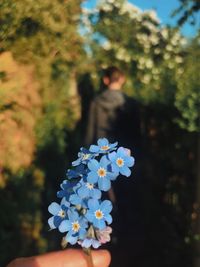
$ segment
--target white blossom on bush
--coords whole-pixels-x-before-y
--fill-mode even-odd
[[[97,4],[95,11],[91,10],[89,17],[91,24],[91,40],[90,38],[91,52],[94,47],[94,56],[98,63],[98,68],[112,64],[126,68],[126,71],[131,71],[127,78],[131,81],[127,81],[128,86],[137,87],[141,88],[138,92],[142,97],[146,96],[147,100],[151,99],[150,94],[155,98],[156,94],[152,94],[152,90],[159,90],[164,95],[164,90],[168,93],[167,88],[174,79],[164,78],[167,74],[176,76],[179,69],[183,61],[183,57],[181,51],[186,42],[185,38],[183,38],[178,30],[161,25],[160,20],[154,10],[150,10],[142,11],[141,9],[125,0],[100,0]],[[163,83],[163,79],[167,80],[169,84]],[[99,40],[95,39],[97,33],[99,36]]]

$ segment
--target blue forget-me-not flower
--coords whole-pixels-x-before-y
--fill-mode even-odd
[[[111,164],[111,165],[113,172],[124,175],[127,177],[129,177],[131,174],[131,172],[129,168],[133,166],[134,164],[134,158],[129,155],[126,148],[125,150],[123,147],[119,147],[121,148],[118,148],[117,152],[113,152],[108,155],[109,160],[110,158]]]
[[[67,211],[70,205],[68,202],[63,199],[60,205],[58,203],[54,202],[49,205],[48,210],[53,216],[48,219],[48,223],[50,227],[50,229],[53,229],[58,228],[62,221],[66,218],[67,214]]]
[[[77,166],[81,164],[87,164],[88,161],[95,156],[94,153],[90,153],[92,152],[87,149],[83,147],[82,148],[81,146],[80,151],[78,154],[78,159],[72,162],[72,166]]]
[[[97,200],[92,199],[88,201],[88,208],[89,208],[86,214],[87,215],[85,215],[89,222],[91,222],[94,226],[95,227],[101,230],[105,228],[106,226],[106,222],[109,224],[111,224],[112,220],[110,213],[112,209],[112,205],[111,201],[107,200],[105,200],[101,203]]]
[[[101,191],[97,188],[96,188],[95,184],[87,182],[88,181],[83,181],[82,180],[81,185],[77,191],[77,194],[82,198],[89,198],[100,199],[102,195]]]
[[[128,177],[131,173],[130,167],[134,166],[134,158],[127,153],[127,149],[121,147],[117,149],[117,142],[111,144],[106,138],[102,138],[97,141],[97,145],[91,145],[89,149],[81,148],[78,154],[78,159],[72,162],[72,168],[67,171],[67,178],[61,183],[60,188],[61,188],[57,193],[57,197],[61,199],[60,204],[53,202],[49,205],[48,210],[52,216],[49,218],[48,223],[51,229],[57,229],[62,233],[66,233],[64,244],[68,242],[73,245],[77,243],[86,248],[98,248],[100,245],[110,241],[110,235],[113,229],[107,225],[112,224],[112,218],[111,214],[112,208],[112,203],[108,200],[102,200],[102,191],[108,191],[111,187],[111,181],[113,181],[121,174]]]
[[[114,144],[109,143],[109,141],[105,138],[101,138],[97,141],[97,145],[91,145],[89,149],[90,152],[95,153],[105,153],[115,150],[118,143],[119,142],[112,143]]]
[[[78,212],[75,211],[71,209],[67,211],[68,219],[63,220],[59,226],[59,231],[63,233],[66,232],[68,232],[65,238],[66,238],[66,241],[73,245],[73,244],[77,243],[78,239],[82,239],[85,237],[86,233],[86,229],[87,225],[86,220],[80,216],[79,216]]]
[[[89,183],[98,183],[98,186],[100,190],[104,191],[108,191],[111,187],[111,180],[114,180],[117,176],[117,174],[110,171],[109,166],[110,162],[107,158],[106,156],[102,156],[99,162],[95,159],[91,160],[88,164],[88,169],[89,167],[90,172],[88,173],[87,180]]]

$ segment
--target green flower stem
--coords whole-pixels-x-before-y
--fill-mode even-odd
[[[86,249],[87,248],[83,248],[84,253],[85,251],[87,263],[88,267],[95,267],[93,262],[91,250],[90,248]]]

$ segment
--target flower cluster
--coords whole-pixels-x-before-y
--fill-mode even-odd
[[[121,174],[127,177],[129,177],[131,173],[130,169],[134,164],[134,158],[130,156],[130,151],[122,147],[117,148],[117,142],[112,144],[105,138],[98,139],[97,145],[91,145],[89,149],[81,148],[78,154],[78,159],[72,162],[72,169],[69,169],[66,174],[66,179],[60,184],[60,191],[57,192],[57,197],[61,199],[60,203],[53,202],[49,205],[48,210],[53,215],[49,218],[48,223],[51,229],[58,229],[58,232],[65,233],[65,237],[63,239],[65,244],[69,243],[73,245],[77,243],[86,248],[92,247],[97,248],[101,245],[109,241],[112,230],[108,225],[112,223],[112,215],[111,217],[112,203],[108,200],[102,200],[102,191],[107,192],[111,187],[111,181],[115,180]]]

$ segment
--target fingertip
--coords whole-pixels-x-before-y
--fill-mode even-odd
[[[34,257],[24,258],[17,259],[11,262],[7,267],[53,267],[57,266],[61,267],[76,267],[74,266],[84,267],[88,266],[88,261],[87,257],[89,257],[80,249],[68,249],[66,250],[53,252]],[[111,259],[110,253],[106,250],[93,250],[92,253],[92,258],[95,267],[108,267],[110,263]]]
[[[59,253],[61,257],[63,256],[62,262],[64,262],[63,258],[64,259],[65,257],[65,265],[63,266],[70,267],[76,267],[74,266],[84,267],[88,266],[88,255],[80,249],[67,249],[65,252],[65,254],[62,252]],[[111,256],[108,250],[92,250],[91,253],[92,259],[95,267],[108,267],[110,264],[111,260]]]
[[[108,267],[110,264],[111,260],[111,256],[108,250],[100,250],[94,251],[93,249],[92,254],[92,256],[94,260],[95,267]]]
[[[36,262],[34,258],[35,257],[30,257],[28,258],[18,258],[11,261],[6,267],[32,267],[36,266]]]

